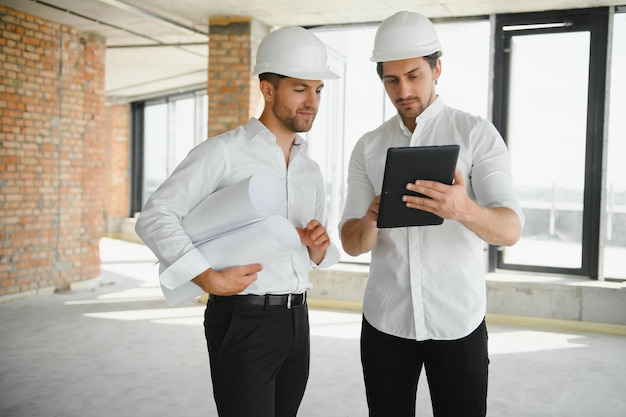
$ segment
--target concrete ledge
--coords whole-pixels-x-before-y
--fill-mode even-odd
[[[331,299],[327,299],[311,298],[309,295],[307,298],[307,302],[310,307],[315,308],[331,310],[336,310],[358,312],[362,312],[362,302]]]
[[[308,293],[309,299],[326,299],[339,300],[351,302],[362,302],[369,269],[369,265],[341,263],[330,268],[311,271],[309,277],[314,287]]]
[[[620,325],[592,322],[552,319],[548,319],[535,317],[513,316],[509,315],[491,314],[486,314],[486,321],[489,323],[523,327],[540,328],[556,330],[598,333],[622,336],[626,336],[626,325]]]
[[[135,232],[136,216],[135,217],[119,218],[113,218],[105,219],[105,230],[104,237],[107,237],[127,241],[133,243],[143,244],[143,242]]]
[[[621,325],[581,321],[550,319],[534,317],[506,315],[487,313],[486,318],[487,324],[499,324],[513,326],[567,331],[586,332],[606,334],[622,336],[626,336],[626,325]],[[309,307],[322,309],[361,312],[362,310],[362,303],[342,300],[318,299],[308,297]]]
[[[551,319],[626,325],[626,288],[625,283],[590,280],[576,277],[515,273],[494,273],[486,275],[487,285],[488,313]]]
[[[0,296],[0,304],[2,303],[15,301],[31,297],[42,295],[50,295],[55,293],[57,287],[52,286],[46,287],[20,292],[21,293],[9,294]]]
[[[500,316],[509,316],[591,323],[592,327],[599,324],[608,325],[626,326],[626,284],[619,282],[597,281],[573,277],[516,273],[494,273],[486,275],[487,297],[487,313]],[[351,303],[362,301],[368,274],[368,265],[341,264],[332,268],[312,271],[310,277],[314,287],[309,293],[309,299],[312,306],[316,303],[323,303],[336,306],[328,308],[339,308],[356,309]]]
[[[120,232],[124,239],[132,242],[139,243],[143,243],[142,241],[136,233],[135,230],[136,220],[136,216],[131,218],[127,218],[123,219],[120,225]]]
[[[53,295],[58,289],[54,286],[49,286],[13,294],[9,294],[0,296],[0,303],[10,302],[32,297],[44,295]],[[85,291],[101,286],[101,275],[92,279],[73,282],[69,284],[69,291]]]
[[[88,280],[77,281],[70,283],[69,288],[70,291],[84,291],[99,287],[101,284],[102,279],[100,275],[96,277]]]

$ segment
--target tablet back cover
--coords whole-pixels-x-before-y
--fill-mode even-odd
[[[439,146],[397,147],[388,149],[382,188],[380,206],[377,223],[378,228],[435,225],[443,224],[443,219],[437,215],[418,209],[407,208],[402,199],[402,195],[419,195],[406,189],[406,184],[420,179],[437,181],[447,184],[452,184],[459,152],[459,145],[443,145]]]

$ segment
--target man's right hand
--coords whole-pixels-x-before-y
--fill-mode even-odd
[[[351,219],[345,222],[340,232],[341,239],[343,248],[346,253],[352,256],[357,256],[372,250],[376,243],[378,232],[377,221],[380,204],[380,195],[376,195],[372,200],[364,216],[358,219]]]
[[[263,269],[262,264],[248,264],[250,265],[237,266],[226,268],[220,271],[208,269],[191,280],[197,285],[206,292],[210,294],[226,296],[235,295],[241,292],[257,279],[257,273]]]

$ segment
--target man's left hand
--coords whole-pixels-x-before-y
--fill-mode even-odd
[[[330,245],[330,239],[324,226],[317,220],[313,219],[303,228],[295,227],[300,237],[302,243],[308,247],[310,257],[312,261],[318,264],[323,260],[327,249]]]
[[[413,183],[407,184],[406,188],[411,191],[419,193],[431,198],[429,198],[407,195],[403,196],[403,200],[409,208],[420,209],[434,214],[442,218],[463,221],[475,210],[476,204],[468,197],[466,189],[466,183],[460,170],[455,170],[454,181],[452,185],[444,184],[436,181],[424,180],[418,180]]]

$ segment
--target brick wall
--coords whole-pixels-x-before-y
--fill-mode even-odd
[[[104,216],[106,224],[106,233],[112,235],[119,234],[121,221],[129,216],[130,170],[130,122],[131,110],[129,104],[119,104],[106,107],[105,128],[106,136],[105,167],[105,173]]]
[[[94,278],[100,273],[99,242],[102,235],[103,217],[104,109],[104,76],[105,42],[102,38],[79,32],[72,28],[38,18],[0,6],[0,191],[0,297],[50,287],[65,289],[72,282]]]
[[[258,86],[258,77],[252,77],[251,73],[255,59],[255,54],[261,39],[269,32],[269,28],[254,20],[244,17],[216,17],[209,20],[209,52],[207,93],[209,98],[208,105],[208,138],[213,136],[234,129],[247,122],[252,115],[258,116],[258,103],[262,98]]]

